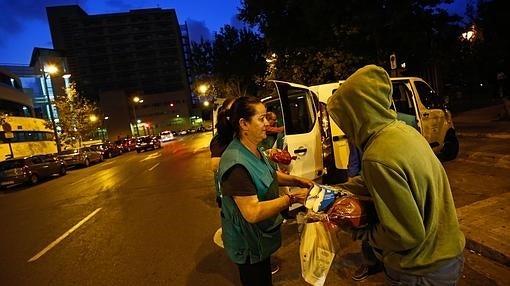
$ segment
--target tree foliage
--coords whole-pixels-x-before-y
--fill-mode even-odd
[[[192,75],[194,80],[193,89],[195,92],[201,84],[207,84],[215,88],[210,91],[214,96],[224,97],[231,96],[240,96],[245,94],[254,88],[254,84],[259,81],[264,75],[266,71],[266,63],[264,57],[266,53],[265,43],[261,37],[250,30],[245,28],[240,30],[232,26],[226,25],[220,29],[220,32],[215,34],[215,39],[213,44],[204,40],[199,43],[192,43]]]
[[[454,23],[460,19],[449,15],[443,9],[437,8],[437,4],[453,2],[450,0],[393,1],[353,0],[336,1],[332,0],[313,1],[299,0],[295,1],[279,0],[270,1],[244,0],[240,12],[240,18],[261,31],[265,37],[271,51],[276,53],[279,59],[285,59],[283,63],[277,65],[277,75],[280,79],[298,81],[307,84],[321,83],[343,78],[361,66],[370,63],[374,63],[389,68],[389,55],[395,53],[400,62],[406,62],[408,70],[415,72],[424,68],[435,61],[439,61],[446,56],[440,50],[449,45],[443,41],[446,35],[456,32]],[[315,68],[310,68],[308,64],[315,64]]]
[[[100,122],[91,120],[91,115],[97,115],[98,109],[97,105],[79,94],[76,89],[76,85],[74,82],[65,90],[65,94],[60,94],[55,97],[55,103],[58,113],[59,120],[57,124],[61,129],[60,142],[61,146],[74,145],[81,145],[81,141],[96,132]]]

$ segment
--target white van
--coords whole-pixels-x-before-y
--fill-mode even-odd
[[[347,178],[346,172],[347,168],[349,153],[347,138],[340,128],[331,120],[326,108],[327,100],[341,84],[343,81],[309,87],[292,83],[280,81],[272,81],[274,90],[263,101],[269,111],[274,111],[282,120],[281,124],[285,126],[285,147],[296,159],[291,164],[289,169],[291,173],[313,179],[322,179],[323,183],[331,184],[344,182]],[[451,114],[444,106],[444,102],[437,94],[423,79],[415,77],[391,78],[393,86],[393,98],[392,107],[397,113],[399,119],[416,128],[427,140],[434,151],[441,160],[451,160],[457,157],[459,144],[456,136]]]

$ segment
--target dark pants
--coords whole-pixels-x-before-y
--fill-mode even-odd
[[[260,262],[254,264],[250,264],[248,258],[246,264],[237,264],[239,271],[240,275],[240,279],[243,286],[272,286],[272,276],[271,272],[270,257]]]
[[[386,284],[391,286],[395,285],[438,286],[456,285],[456,284],[462,273],[464,265],[464,257],[462,255],[450,260],[446,265],[433,272],[421,275],[413,275],[397,271],[386,267],[385,270],[386,275],[385,280]]]
[[[367,240],[362,240],[362,246],[361,244],[362,250],[362,258],[363,264],[373,266],[381,262],[379,260],[376,256],[373,249]]]

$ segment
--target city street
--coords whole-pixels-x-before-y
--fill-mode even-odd
[[[209,167],[209,144],[211,132],[178,137],[173,141],[164,144],[161,149],[142,153],[130,152],[87,168],[69,170],[67,176],[54,178],[32,187],[15,187],[0,191],[0,230],[0,280],[3,285],[239,285],[236,268],[227,258],[223,250],[213,242],[213,236],[220,225],[219,212],[214,199],[213,177]],[[471,137],[460,137],[461,150],[458,159],[444,164],[450,179],[457,208],[470,205],[478,201],[497,196],[510,190],[509,163],[509,147],[507,139]],[[289,220],[283,225],[284,245],[276,254],[282,268],[274,277],[274,285],[308,285],[300,276],[299,241],[296,220]],[[510,277],[510,268],[466,249],[466,264],[464,274],[459,285],[504,285]],[[341,249],[324,285],[359,285],[349,277],[359,261],[359,243],[350,241],[347,235],[341,235]],[[366,280],[362,285],[381,285],[383,281],[382,273]]]

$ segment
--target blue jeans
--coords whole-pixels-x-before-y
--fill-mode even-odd
[[[464,265],[464,256],[460,254],[460,256],[452,259],[444,266],[435,271],[421,275],[414,275],[400,272],[386,267],[385,270],[385,280],[386,284],[391,286],[400,285],[433,286],[437,286],[456,285],[456,284],[462,273]]]

